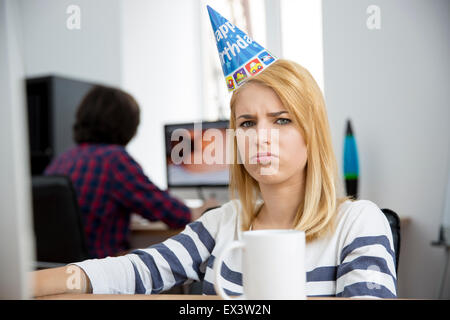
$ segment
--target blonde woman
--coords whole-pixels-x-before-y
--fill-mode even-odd
[[[370,201],[353,201],[338,197],[338,177],[323,96],[315,81],[306,69],[291,61],[278,60],[262,72],[251,78],[232,94],[230,128],[236,130],[233,146],[234,161],[230,166],[231,173],[230,186],[234,199],[220,207],[206,213],[196,221],[188,224],[184,231],[160,244],[133,252],[125,256],[83,261],[66,267],[35,272],[35,295],[42,295],[69,292],[118,293],[137,293],[156,294],[190,281],[203,281],[203,294],[215,294],[213,282],[213,262],[227,244],[240,238],[243,231],[266,229],[296,229],[305,231],[306,241],[307,296],[379,297],[391,298],[396,296],[396,275],[392,236],[388,222],[378,207]],[[230,254],[222,266],[225,292],[232,295],[242,294],[242,275],[238,256]],[[68,268],[79,273],[83,278],[78,289],[68,289]],[[248,134],[252,129],[255,134]]]

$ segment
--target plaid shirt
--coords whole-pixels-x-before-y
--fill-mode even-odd
[[[190,222],[191,214],[189,209],[181,202],[155,186],[143,172],[141,168],[126,151],[124,147],[118,145],[96,144],[90,144],[84,143],[65,152],[53,160],[51,164],[44,170],[46,175],[56,174],[69,176],[72,182],[77,195],[86,237],[89,253],[92,258],[99,258],[115,255],[121,251],[129,249],[129,235],[130,213],[136,213],[151,221],[161,220],[172,228],[180,228]]]

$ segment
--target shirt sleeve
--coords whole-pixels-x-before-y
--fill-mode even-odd
[[[337,268],[336,295],[340,297],[361,297],[384,298],[395,298],[397,293],[397,283],[395,267],[395,253],[393,247],[392,233],[388,222],[381,210],[373,203],[369,201],[356,201],[351,205],[350,209],[349,217],[343,229],[343,244],[340,254],[340,263]]]
[[[159,244],[154,245],[148,248],[136,250],[124,256],[88,260],[74,264],[83,269],[90,281],[94,294],[156,294],[170,289],[175,286],[203,279],[208,259],[215,246],[215,237],[217,233],[220,214],[220,207],[206,213],[196,221],[188,224],[182,232]]]
[[[191,214],[190,209],[179,200],[171,196],[168,192],[161,190],[149,180],[140,167],[126,152],[119,152],[112,162],[112,180],[115,185],[112,189],[115,197],[121,205],[151,221],[162,221],[172,228],[179,228],[185,226],[191,219]]]

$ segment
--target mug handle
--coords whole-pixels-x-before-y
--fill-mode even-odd
[[[244,243],[241,241],[234,241],[220,253],[214,263],[214,268],[215,280],[214,285],[216,293],[223,299],[226,300],[241,300],[246,298],[242,295],[241,297],[233,298],[232,298],[227,294],[225,292],[221,285],[220,280],[220,276],[221,268],[223,261],[225,257],[231,250],[236,249],[244,248]]]

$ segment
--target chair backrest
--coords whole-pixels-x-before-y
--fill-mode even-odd
[[[380,210],[384,213],[384,214],[389,222],[392,233],[394,246],[396,263],[395,267],[397,272],[398,270],[399,259],[400,251],[400,244],[401,240],[400,233],[400,218],[393,210],[385,208]]]
[[[89,258],[86,242],[76,195],[75,191],[69,178],[65,176],[34,176],[32,181],[33,214],[36,249],[36,256],[38,264],[53,263],[66,263],[80,261]]]

